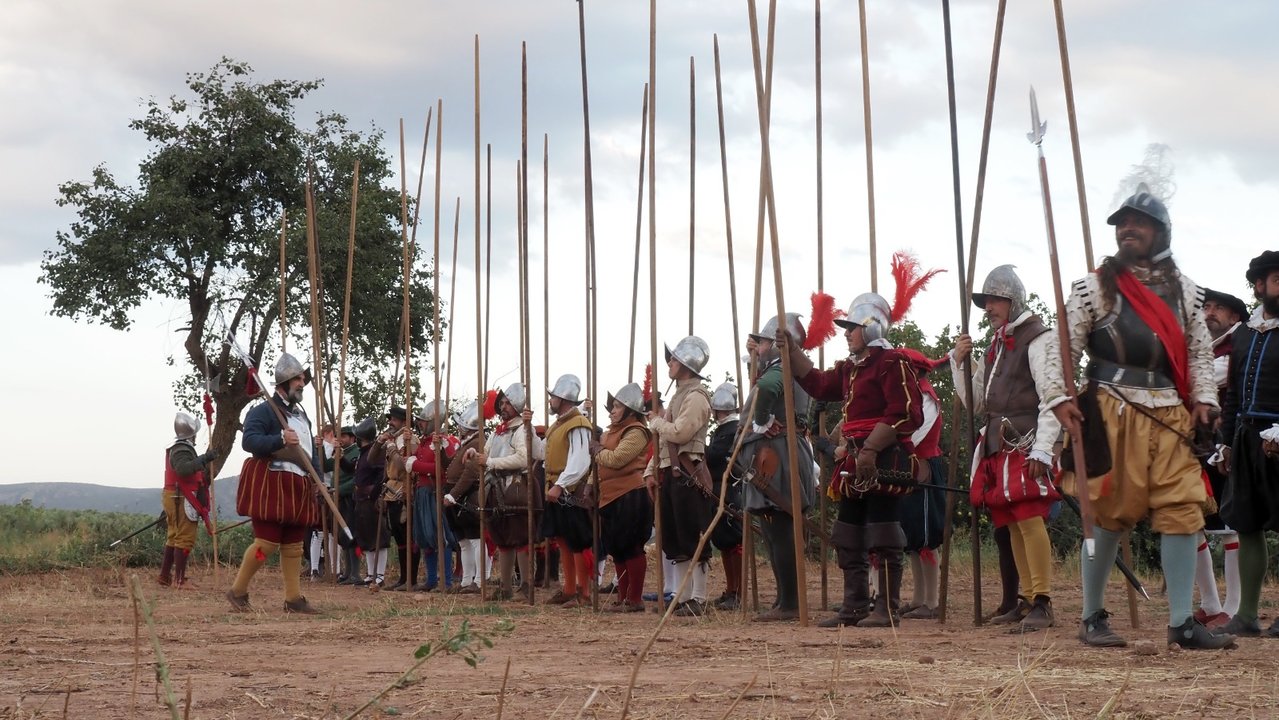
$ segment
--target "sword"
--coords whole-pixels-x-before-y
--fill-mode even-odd
[[[166,519],[166,514],[162,511],[156,520],[139,529],[134,531],[123,537],[111,543],[108,548],[113,548],[126,541],[150,529],[165,523]]]
[[[749,483],[751,487],[758,491],[780,511],[790,514],[787,510],[792,504],[765,481],[759,478],[759,474],[753,466],[739,481],[744,481]],[[806,515],[802,515],[803,525],[812,533],[824,540],[827,544],[831,544],[829,533],[824,528],[813,521]]]

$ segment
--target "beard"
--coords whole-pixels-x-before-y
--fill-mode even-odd
[[[1148,255],[1132,246],[1124,245],[1120,245],[1114,257],[1125,265],[1132,265],[1138,261],[1146,259]]]
[[[1267,295],[1260,298],[1264,313],[1270,318],[1279,317],[1279,296],[1271,296]]]
[[[300,387],[287,390],[285,394],[289,402],[294,405],[301,403],[303,400],[303,388]]]

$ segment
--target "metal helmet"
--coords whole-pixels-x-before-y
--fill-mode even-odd
[[[199,430],[199,423],[197,419],[191,415],[185,412],[180,411],[176,413],[174,420],[174,432],[177,440],[194,440]]]
[[[547,393],[552,396],[576,405],[581,402],[581,381],[576,375],[570,374],[564,374],[557,379],[553,387],[548,389]]]
[[[643,392],[639,384],[631,382],[619,389],[616,394],[608,393],[606,406],[611,410],[613,403],[617,402],[638,414],[643,415],[645,411],[645,404],[643,396]]]
[[[1153,194],[1145,183],[1140,183],[1133,195],[1129,196],[1107,219],[1107,223],[1113,226],[1118,224],[1123,215],[1129,212],[1136,212],[1149,218],[1160,226],[1161,232],[1156,236],[1152,249],[1151,260],[1157,262],[1171,256],[1170,248],[1172,229],[1171,219],[1166,204]]]
[[[1009,300],[1011,304],[1009,319],[1014,320],[1026,310],[1026,293],[1024,285],[1015,271],[1015,265],[1005,264],[992,269],[985,278],[981,293],[972,293],[972,301],[977,308],[985,309],[987,297],[995,297]]]
[[[851,329],[862,326],[864,339],[868,343],[885,337],[891,324],[891,307],[883,297],[875,293],[863,293],[855,298],[852,302],[845,318],[834,320],[836,324],[846,329]]]
[[[800,319],[800,314],[787,312],[786,317],[786,330],[792,341],[801,345],[806,339],[806,331]],[[778,327],[778,316],[772,316],[758,333],[751,333],[750,336],[759,339],[775,340]]]
[[[434,423],[436,415],[436,409],[439,404],[437,400],[435,400],[425,403],[418,409],[414,411],[414,419],[418,422],[429,422]],[[441,408],[441,418],[446,420],[447,416],[445,409]]]
[[[712,410],[726,412],[737,411],[739,408],[739,395],[737,386],[730,382],[724,382],[715,389],[710,400],[710,406]]]
[[[527,393],[523,385],[517,382],[512,384],[504,391],[498,394],[502,397],[506,398],[517,412],[521,412],[527,408]]]
[[[705,341],[699,337],[691,335],[684,338],[677,343],[674,349],[665,345],[665,356],[668,362],[673,358],[691,371],[695,376],[705,379],[700,373],[709,360],[709,348]]]
[[[452,418],[454,423],[462,430],[471,431],[475,431],[479,429],[481,424],[479,410],[477,402],[473,401],[462,410],[454,414]]]
[[[299,376],[303,376],[305,382],[309,384],[312,378],[310,369],[306,368],[292,355],[288,353],[283,353],[275,365],[274,374],[274,382],[276,386],[286,383]]]
[[[369,417],[362,420],[355,425],[352,429],[352,435],[359,440],[365,442],[370,442],[374,441],[377,435],[377,429],[376,424],[373,418]]]

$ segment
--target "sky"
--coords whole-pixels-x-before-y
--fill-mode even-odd
[[[576,3],[516,0],[461,2],[221,2],[11,0],[0,34],[0,140],[0,301],[6,309],[6,352],[0,353],[0,433],[20,444],[0,471],[0,482],[69,481],[160,488],[162,452],[172,440],[173,382],[181,373],[185,303],[159,297],[137,309],[130,332],[54,317],[38,263],[75,216],[56,204],[58,183],[86,179],[99,163],[130,185],[150,147],[128,125],[148,99],[183,93],[186,73],[206,71],[224,55],[251,64],[258,79],[325,80],[298,109],[304,126],[323,110],[344,113],[356,128],[386,130],[387,153],[398,161],[398,123],[405,122],[412,188],[426,109],[443,99],[442,288],[456,284],[453,397],[474,394],[473,45],[478,34],[481,52],[482,140],[494,148],[491,386],[516,380],[515,163],[520,153],[520,43],[528,52],[533,405],[542,408],[544,377],[585,372],[583,122]],[[1074,0],[1065,9],[1091,243],[1098,259],[1115,247],[1105,218],[1129,188],[1121,185],[1151,143],[1167,144],[1175,169],[1175,194],[1169,198],[1176,261],[1195,282],[1247,298],[1243,275],[1248,259],[1276,245],[1269,214],[1279,203],[1278,58],[1272,42],[1279,6],[1269,0]],[[743,339],[752,328],[760,141],[745,1],[659,2],[657,10],[656,169],[657,336],[671,346],[688,332],[690,244],[690,56],[695,69],[694,329],[712,348],[706,373],[715,383],[736,372],[732,316],[735,305]],[[917,300],[910,317],[932,335],[961,320],[941,3],[928,0],[867,0],[877,287],[891,296],[888,260],[893,250],[915,251],[926,267],[947,268]],[[1033,84],[1048,131],[1044,141],[1063,279],[1084,275],[1083,233],[1052,4],[1007,3],[976,264],[977,282],[996,264],[1016,263],[1030,291],[1052,297],[1045,226],[1027,98]],[[627,383],[642,93],[648,79],[649,4],[635,0],[587,0],[586,23],[599,305],[598,396]],[[823,286],[842,308],[870,286],[868,181],[857,3],[828,1],[822,6]],[[809,295],[818,288],[815,33],[813,2],[783,2],[777,17],[771,142],[785,308],[808,315]],[[969,245],[997,1],[951,2],[963,239]],[[730,294],[725,205],[717,131],[713,42],[719,36],[736,296]],[[548,237],[551,308],[549,364],[544,359],[542,138],[549,143]],[[649,355],[648,226],[644,219],[636,375]],[[777,311],[772,267],[765,251],[760,325]],[[456,279],[450,271],[452,199],[462,205]],[[432,246],[433,209],[427,204],[419,233]],[[825,347],[828,364],[847,352],[838,337]],[[244,454],[236,453],[222,472],[234,475]],[[426,198],[437,180],[428,166]]]

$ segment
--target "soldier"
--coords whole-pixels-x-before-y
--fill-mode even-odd
[[[740,424],[738,389],[732,382],[725,382],[716,388],[711,397],[710,406],[716,425],[706,447],[706,459],[713,483],[713,492],[719,496],[722,483],[729,482],[725,504],[741,511],[740,491],[730,478],[725,478]],[[726,589],[713,604],[719,610],[737,610],[740,606],[740,593],[743,581],[742,564],[742,522],[733,513],[725,512],[721,517],[710,538],[712,544],[720,553],[724,569]]]
[[[1117,253],[1104,259],[1096,272],[1074,282],[1066,307],[1073,363],[1088,351],[1088,389],[1084,396],[1093,417],[1089,424],[1103,423],[1105,439],[1089,451],[1109,449],[1113,462],[1112,471],[1079,484],[1071,471],[1063,475],[1067,491],[1088,491],[1094,516],[1093,551],[1081,553],[1084,599],[1079,638],[1085,645],[1107,647],[1127,645],[1110,627],[1103,596],[1122,533],[1149,516],[1152,529],[1161,535],[1161,562],[1168,589],[1168,641],[1189,649],[1219,649],[1233,645],[1233,635],[1215,636],[1191,616],[1197,538],[1204,525],[1203,506],[1207,498],[1201,467],[1186,441],[1197,426],[1210,428],[1218,402],[1212,371],[1211,337],[1202,318],[1203,292],[1177,268],[1170,249],[1171,225],[1166,206],[1143,186],[1107,219],[1116,229]],[[1064,426],[1075,427],[1086,417],[1073,401],[1054,408]]]
[[[987,275],[980,293],[972,293],[973,304],[984,310],[994,332],[993,343],[985,354],[980,373],[974,375],[974,412],[983,424],[970,492],[973,507],[986,507],[996,528],[1009,528],[1011,548],[1022,590],[1017,606],[991,620],[991,624],[1019,624],[1022,630],[1040,630],[1054,625],[1051,597],[1052,550],[1045,523],[1053,504],[1061,499],[1051,477],[1054,447],[1061,427],[1051,409],[1067,400],[1057,338],[1027,306],[1025,288],[1012,265],[1000,265]],[[958,335],[950,363],[958,397],[966,403],[968,395],[961,364],[972,353],[972,338],[965,334]]]
[[[697,336],[688,336],[679,341],[674,349],[666,347],[668,376],[676,382],[676,388],[666,411],[651,410],[648,415],[649,428],[656,437],[658,448],[645,473],[646,485],[658,494],[662,525],[662,550],[674,565],[676,585],[684,584],[684,591],[675,597],[676,606],[674,614],[697,618],[706,612],[708,563],[712,547],[707,543],[699,557],[693,556],[702,534],[709,526],[715,511],[709,498],[712,488],[709,470],[703,461],[710,417],[709,394],[700,382],[705,379],[700,373],[709,359],[709,350],[705,342]],[[687,575],[690,582],[682,582]]]
[[[527,437],[530,433],[525,426],[530,420],[526,391],[522,383],[514,383],[497,396],[497,406],[502,420],[491,439],[487,453],[478,452],[472,457],[485,471],[487,513],[490,512],[489,533],[497,549],[499,583],[486,600],[508,600],[524,588],[513,588],[514,569],[518,562],[522,583],[532,583],[533,571],[529,550],[532,539],[529,535],[526,512],[533,508],[535,529],[541,513],[542,497],[540,489],[528,475],[530,449],[534,458],[542,455],[542,443],[534,436],[531,449]]]
[[[338,437],[338,445],[341,451],[339,457],[334,459],[340,470],[340,477],[338,485],[338,504],[340,513],[349,527],[354,528],[356,524],[355,479],[354,475],[360,452],[360,446],[356,440],[353,426],[343,426]],[[348,539],[344,533],[338,533],[338,542],[342,549],[342,566],[343,574],[338,577],[338,583],[344,585],[354,585],[360,582],[361,577],[357,552],[358,545],[355,539]]]
[[[601,538],[604,553],[612,556],[617,573],[617,601],[604,609],[610,612],[643,612],[645,608],[642,597],[647,561],[643,548],[653,526],[653,507],[643,476],[651,445],[651,434],[644,422],[645,401],[641,387],[633,382],[618,390],[616,396],[609,394],[606,405],[611,423],[598,442],[592,442],[590,450],[596,461],[599,475]]]
[[[384,578],[390,539],[389,527],[386,521],[386,504],[384,498],[386,457],[383,444],[377,441],[377,430],[373,418],[366,418],[355,425],[352,432],[359,447],[359,455],[356,461],[353,477],[354,481],[355,518],[354,533],[366,565],[366,573],[363,580],[352,584],[381,588],[384,584]]]
[[[1239,536],[1224,523],[1218,511],[1205,514],[1204,536],[1200,538],[1196,561],[1196,584],[1200,597],[1200,607],[1195,613],[1196,619],[1211,629],[1224,625],[1237,613],[1240,602],[1240,581],[1238,561]],[[1206,324],[1213,339],[1214,376],[1221,401],[1226,389],[1233,334],[1250,315],[1243,300],[1225,293],[1205,288],[1204,315]],[[1226,598],[1223,606],[1218,589],[1208,542],[1209,534],[1219,537],[1222,545],[1226,586]],[[1227,477],[1214,465],[1203,461],[1204,470],[1208,475],[1216,503],[1220,505],[1224,498]]]
[[[542,520],[542,533],[548,542],[559,545],[563,578],[563,586],[546,600],[546,604],[571,608],[590,605],[590,579],[595,571],[594,564],[588,560],[587,551],[593,547],[593,529],[589,506],[595,499],[589,496],[590,447],[593,425],[579,410],[581,382],[575,375],[567,374],[558,378],[553,388],[548,389],[550,411],[558,417],[547,430],[545,445],[546,504]]]
[[[283,352],[274,369],[275,394],[268,400],[253,407],[246,416],[241,447],[250,454],[242,467],[236,502],[237,512],[252,519],[254,541],[246,550],[237,575],[226,596],[235,611],[250,611],[248,587],[253,576],[274,552],[279,551],[284,587],[284,612],[313,614],[317,612],[300,592],[302,542],[310,528],[318,523],[319,511],[312,482],[302,464],[305,452],[311,454],[310,462],[313,468],[322,467],[312,439],[311,424],[301,403],[304,389],[311,380],[311,373],[292,355]],[[285,419],[285,425],[280,424],[279,415]]]
[[[769,547],[769,560],[777,590],[777,598],[771,609],[756,616],[754,621],[765,622],[790,620],[798,617],[799,593],[795,560],[794,525],[796,518],[792,517],[791,483],[781,354],[776,345],[776,337],[782,330],[794,346],[805,349],[806,332],[796,313],[786,313],[784,328],[779,326],[778,317],[771,318],[759,332],[750,335],[758,376],[745,406],[753,409],[749,425],[741,429],[741,449],[736,463],[744,475],[753,475],[754,479],[742,483],[743,508],[758,517]],[[795,420],[801,426],[796,428],[801,513],[811,507],[815,498],[814,457],[802,423],[807,419],[810,398],[802,388],[795,387],[793,394]]]
[[[444,499],[449,523],[456,533],[461,555],[462,575],[455,592],[462,594],[478,593],[481,576],[486,577],[486,558],[480,532],[480,505],[478,501],[478,489],[483,476],[483,468],[475,462],[472,451],[482,451],[485,439],[483,421],[491,418],[495,408],[486,401],[482,412],[475,401],[454,416],[453,420],[461,435],[456,453],[445,472],[446,493]],[[465,460],[468,455],[473,459]]]
[[[377,442],[385,459],[385,485],[383,491],[385,521],[389,527],[389,536],[396,543],[399,574],[397,582],[386,589],[390,591],[402,591],[416,584],[420,563],[420,557],[414,539],[409,537],[407,507],[404,499],[406,493],[412,492],[413,474],[405,468],[404,458],[414,457],[418,447],[418,439],[408,423],[408,412],[404,407],[394,406],[385,415],[389,428],[379,435]]]
[[[848,452],[831,485],[840,496],[837,518],[832,527],[831,537],[844,578],[844,601],[837,616],[819,622],[820,627],[855,625],[862,627],[885,627],[896,623],[899,606],[905,536],[899,520],[899,497],[910,489],[907,478],[916,477],[920,471],[910,438],[922,422],[922,403],[917,375],[910,361],[890,345],[885,337],[894,311],[881,296],[867,292],[855,298],[845,318],[834,321],[844,329],[850,356],[826,370],[817,370],[798,345],[788,342],[792,370],[799,384],[816,400],[845,400],[842,431]],[[873,550],[881,560],[886,581],[877,596],[873,612],[869,612],[869,552]],[[779,333],[779,341],[785,341],[787,335]]]
[[[207,489],[209,481],[205,476],[205,468],[219,456],[212,449],[202,455],[196,453],[194,441],[199,429],[199,420],[184,412],[178,412],[174,420],[175,442],[167,449],[163,493],[162,497],[167,529],[163,560],[158,583],[164,586],[187,587],[186,571],[189,557],[195,543],[199,518],[208,524]]]
[[[444,588],[452,588],[451,550],[457,546],[457,539],[445,513],[437,512],[436,485],[442,481],[460,445],[459,437],[436,430],[437,401],[433,400],[425,405],[417,416],[418,425],[422,435],[414,453],[403,460],[407,471],[417,479],[413,499],[413,528],[414,542],[421,551],[427,566],[426,578],[423,583],[411,586],[414,591],[432,592],[439,584],[440,556],[445,557]],[[436,451],[437,444],[444,455],[437,459]],[[416,575],[417,560],[415,556],[412,574]]]
[[[1232,333],[1228,383],[1224,395],[1222,427],[1229,448],[1223,451],[1228,481],[1221,510],[1221,519],[1238,533],[1239,544],[1238,559],[1241,589],[1239,607],[1233,617],[1217,631],[1251,638],[1262,635],[1258,614],[1261,590],[1268,570],[1268,555],[1265,531],[1279,529],[1279,500],[1275,492],[1275,479],[1279,474],[1279,392],[1279,345],[1274,353],[1269,350],[1271,334],[1279,324],[1279,251],[1265,251],[1250,262],[1245,278],[1254,285],[1254,294],[1260,303],[1247,322]],[[1266,637],[1279,637],[1279,618],[1263,632]]]

